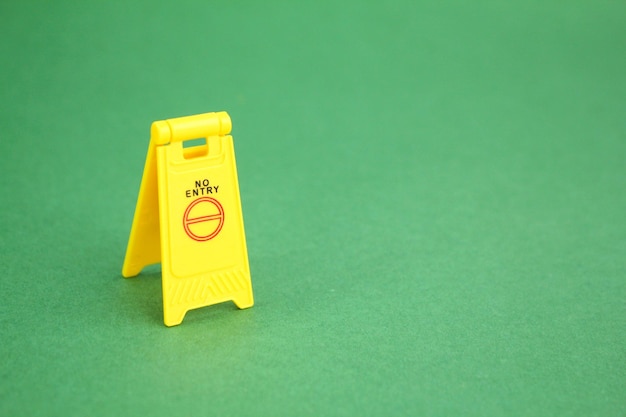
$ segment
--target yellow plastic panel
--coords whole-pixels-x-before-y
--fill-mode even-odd
[[[151,138],[148,150],[135,212],[122,271],[122,275],[127,278],[137,276],[146,265],[159,263],[161,259],[161,243],[159,231],[159,213],[156,156],[156,147],[154,142]]]

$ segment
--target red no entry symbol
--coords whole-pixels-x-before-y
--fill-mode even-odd
[[[208,197],[202,197],[192,202],[187,208],[183,217],[183,224],[185,231],[190,238],[197,241],[207,241],[217,236],[223,227],[224,219],[224,210],[221,204],[215,199]]]

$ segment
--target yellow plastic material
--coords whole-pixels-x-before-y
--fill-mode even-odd
[[[231,300],[241,309],[254,305],[238,184],[230,118],[225,111],[158,121],[152,124],[150,142],[122,273],[126,278],[138,275],[145,266],[161,262],[164,322],[168,326],[180,324],[188,310]],[[205,137],[206,144],[184,147],[182,142]]]

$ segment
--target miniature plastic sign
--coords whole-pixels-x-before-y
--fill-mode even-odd
[[[122,273],[125,278],[138,275],[145,266],[161,262],[162,276],[164,321],[167,326],[180,324],[188,310],[231,300],[241,309],[253,306],[253,297],[238,184],[233,141],[230,135],[231,121],[226,111],[158,121],[152,124],[150,143]],[[183,146],[183,142],[204,137],[206,144],[189,147]]]

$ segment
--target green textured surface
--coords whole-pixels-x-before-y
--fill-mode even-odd
[[[225,2],[221,4],[178,2],[165,6],[150,2],[1,2],[0,7],[0,238],[0,416],[187,415],[253,415],[368,416],[411,415],[519,416],[537,415],[624,416],[626,406],[626,3],[605,1],[519,2],[317,2],[313,4]],[[226,109],[232,117],[256,306],[241,312],[230,303],[191,311],[179,327],[163,326],[159,267],[152,267],[137,279],[124,280],[120,274],[152,120]]]

